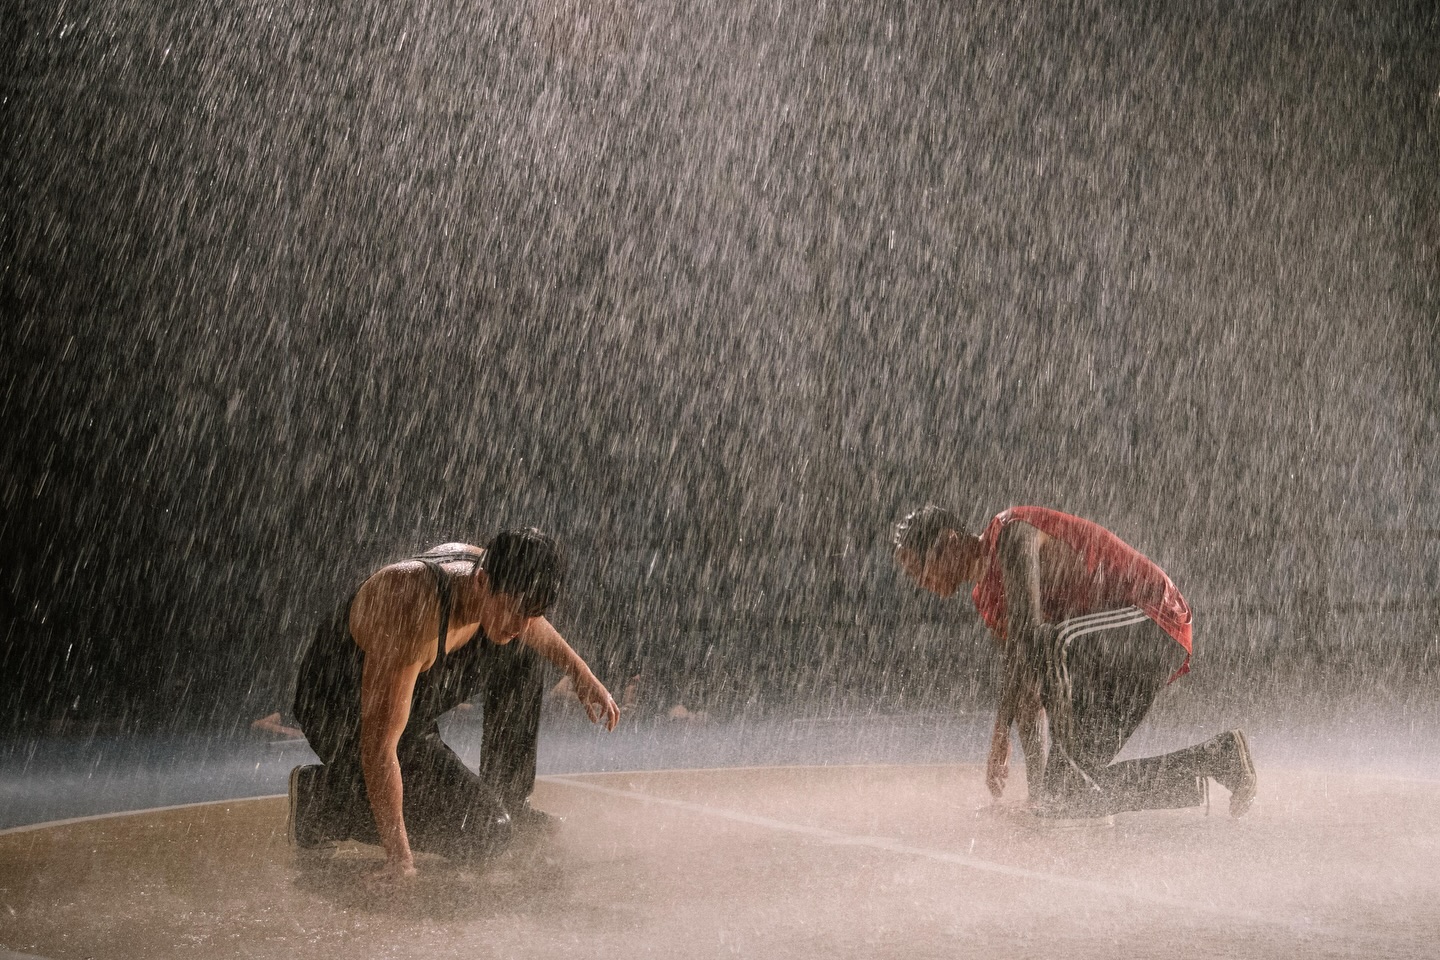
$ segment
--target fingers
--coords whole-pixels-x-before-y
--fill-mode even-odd
[[[1008,775],[1008,763],[999,758],[992,756],[986,770],[986,784],[994,798],[998,800],[1002,795]]]
[[[585,707],[588,717],[592,723],[599,723],[603,721],[607,731],[613,731],[618,723],[620,712],[618,707],[613,698],[606,694],[598,701],[587,701]]]

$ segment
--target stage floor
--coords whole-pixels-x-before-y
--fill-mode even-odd
[[[986,957],[1431,957],[1440,933],[1440,783],[1295,770],[1262,770],[1261,798],[1247,818],[1231,820],[1223,790],[1214,790],[1212,809],[1123,815],[1073,828],[1038,824],[1012,805],[992,805],[974,765],[776,767],[570,775],[541,778],[535,804],[568,818],[559,836],[521,846],[482,871],[422,857],[419,877],[401,888],[375,888],[363,878],[378,862],[379,850],[346,843],[330,854],[298,853],[286,843],[284,798],[229,801],[21,828],[0,834],[0,949],[49,958],[433,958]]]

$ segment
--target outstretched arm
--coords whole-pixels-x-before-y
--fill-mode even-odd
[[[564,672],[571,680],[575,694],[585,708],[591,722],[604,722],[607,730],[613,730],[618,722],[619,710],[611,695],[590,670],[584,661],[544,617],[537,617],[530,621],[520,635],[520,640]]]

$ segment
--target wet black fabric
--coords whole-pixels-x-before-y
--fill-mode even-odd
[[[422,555],[435,580],[441,611],[435,663],[417,678],[410,717],[396,749],[403,783],[404,816],[413,847],[455,853],[482,841],[478,825],[524,802],[533,789],[538,731],[544,679],[539,655],[519,641],[497,646],[480,632],[467,645],[447,654],[444,649],[451,603],[449,578],[438,564],[453,559],[480,560],[472,554]],[[295,714],[310,743],[325,764],[316,801],[330,839],[376,840],[360,763],[360,691],[365,652],[352,639],[348,626],[351,598],[316,633],[302,662],[295,695]],[[459,704],[482,694],[482,748],[479,774],[470,770],[440,737],[438,718]]]
[[[1048,716],[1064,716],[1064,705],[1051,703],[1054,697],[1068,694],[1070,723],[1066,731],[1051,722],[1051,744],[1042,793],[1044,811],[1059,816],[1101,816],[1126,811],[1179,808],[1203,803],[1203,753],[1197,748],[1188,748],[1165,755],[1114,762],[1185,654],[1155,622],[1148,620],[1087,633],[1058,651],[1068,675],[1068,691],[1047,687],[1044,696]]]

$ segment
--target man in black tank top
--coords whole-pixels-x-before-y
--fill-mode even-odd
[[[488,856],[503,848],[515,829],[542,827],[555,821],[528,804],[535,777],[536,744],[543,688],[541,657],[565,671],[591,720],[613,729],[620,714],[608,691],[543,616],[559,594],[564,563],[553,540],[533,528],[498,534],[485,549],[452,542],[377,571],[314,637],[300,666],[293,713],[324,765],[296,768],[290,779],[290,833],[303,848],[349,838],[383,845],[387,857],[380,876],[398,878],[414,875],[414,849],[460,858]],[[483,692],[483,751],[478,774],[471,771],[439,737],[439,715]]]

